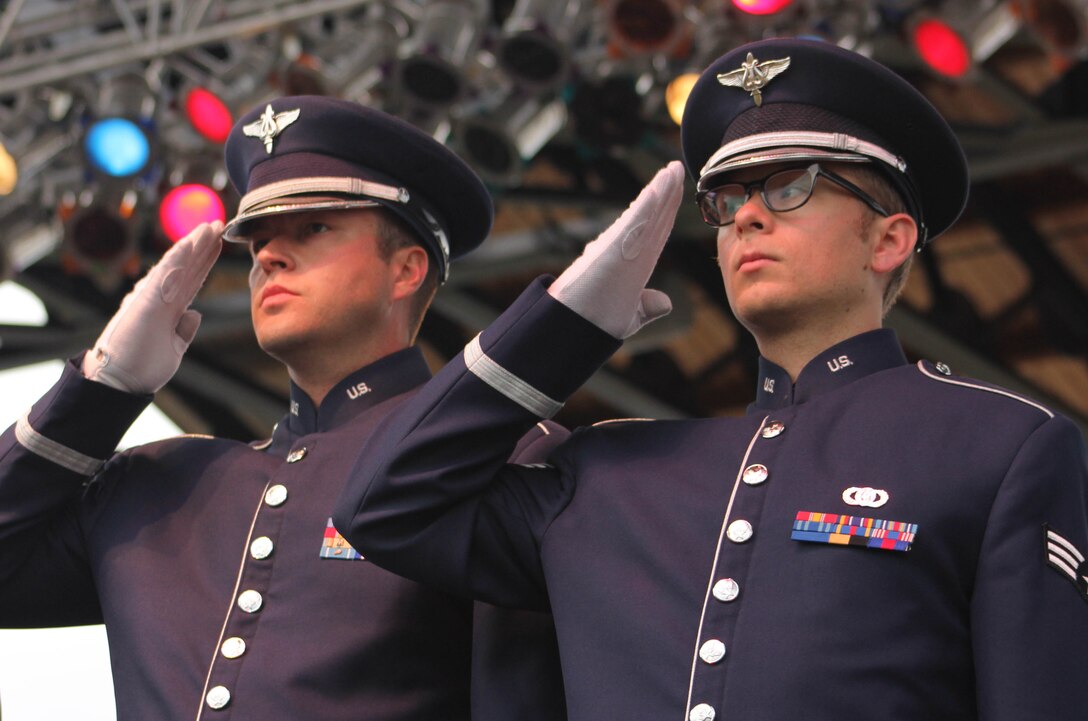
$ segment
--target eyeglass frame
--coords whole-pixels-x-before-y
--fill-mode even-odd
[[[741,186],[744,191],[744,200],[740,207],[751,199],[753,188],[759,187],[760,197],[767,208],[775,213],[788,212],[802,208],[811,198],[815,191],[816,181],[819,177],[824,177],[854,195],[871,209],[884,217],[892,215],[875,199],[860,187],[841,176],[825,168],[818,161],[803,168],[804,173],[812,174],[812,183],[807,195],[798,205],[784,210],[775,209],[767,199],[765,191],[765,182],[779,174],[802,169],[797,167],[780,169],[758,180],[747,183],[734,182],[726,183],[696,193],[695,200],[704,221],[708,226],[716,228],[727,227],[735,223],[735,211],[732,219],[727,222],[715,223],[710,221],[704,208],[704,200],[713,193],[727,186]]]

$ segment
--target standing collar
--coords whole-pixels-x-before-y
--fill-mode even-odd
[[[756,398],[749,411],[778,409],[801,403],[821,394],[838,388],[873,373],[906,364],[907,360],[894,332],[890,329],[882,328],[858,335],[834,345],[816,356],[802,369],[796,383],[792,383],[788,374],[782,367],[760,356]]]
[[[340,425],[366,410],[392,397],[410,390],[426,382],[432,376],[419,347],[411,346],[384,357],[347,376],[329,391],[319,407],[315,406],[307,394],[292,382],[290,389],[290,407],[286,420],[279,425],[286,426],[290,433],[297,436],[330,429]]]

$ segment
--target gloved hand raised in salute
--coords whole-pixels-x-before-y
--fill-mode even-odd
[[[123,391],[139,394],[154,393],[167,383],[176,371],[200,324],[200,314],[189,307],[204,282],[222,247],[222,223],[202,224],[174,245],[132,289],[83,361],[82,370],[85,377]]]
[[[556,279],[547,292],[554,298],[617,339],[627,338],[649,322],[665,315],[673,309],[667,294],[645,287],[672,229],[683,193],[684,171],[681,163],[675,160],[658,172],[642,192],[616,221],[595,240],[586,245],[582,255]]]

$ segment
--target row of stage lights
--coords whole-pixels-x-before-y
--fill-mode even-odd
[[[137,177],[147,170],[152,161],[152,144],[151,131],[146,122],[126,117],[105,117],[92,122],[85,133],[83,146],[88,162],[93,169],[109,178],[120,180]],[[225,207],[219,193],[223,189],[197,183],[184,183],[172,188],[163,196],[159,209],[160,228],[171,243],[179,240],[200,223],[225,219]],[[208,89],[198,87],[188,90],[183,101],[186,117],[196,132],[214,145],[224,143],[234,122],[233,114],[224,102]]]
[[[81,147],[97,192],[70,192],[60,199],[58,216],[64,224],[69,265],[90,275],[106,267],[106,285],[116,285],[121,277],[139,270],[129,227],[139,199],[129,183],[148,178],[158,158],[152,95],[143,76],[121,75],[110,79],[118,85],[116,92],[103,92],[94,119],[84,123]],[[1078,28],[1085,24],[1087,0],[1008,0],[977,3],[944,3],[938,15],[929,5],[889,0],[879,4],[881,16],[898,20],[916,55],[935,75],[952,80],[962,79],[1022,26],[1029,26],[1044,44],[1070,59],[1083,50]],[[554,86],[544,100],[516,93],[489,113],[503,124],[476,122],[468,116],[460,129],[459,150],[491,182],[510,181],[510,166],[524,166],[567,120],[567,105],[577,115],[579,98]],[[416,54],[401,63],[397,82],[414,88],[417,104],[403,114],[444,140],[437,125],[417,109],[446,110],[463,92],[458,67],[440,52],[443,43],[464,55],[471,44],[450,30],[449,20],[475,0],[445,1],[421,5]],[[174,243],[200,223],[225,219],[230,201],[224,202],[227,182],[220,161],[197,182],[176,170],[157,185],[158,232]],[[538,85],[559,85],[553,77],[563,63],[550,37],[563,16],[554,9],[564,3],[547,4],[550,23],[527,23],[525,13],[540,0],[518,0],[510,16],[520,23],[494,55],[510,72]],[[692,50],[675,29],[685,4],[679,0],[610,0],[611,26],[620,30],[628,52],[659,53],[664,42],[674,57]],[[177,100],[177,109],[206,146],[219,153],[236,116],[229,104],[208,88],[189,84]],[[804,16],[812,26],[812,8],[826,6],[831,0],[729,0],[733,11],[759,20],[768,28],[788,27],[792,20]],[[665,88],[663,102],[674,122],[680,123],[686,98],[697,74],[679,72]],[[0,196],[11,192],[17,182],[18,162],[0,144]],[[305,67],[306,54],[299,52],[299,63]],[[235,107],[238,114],[250,108]]]

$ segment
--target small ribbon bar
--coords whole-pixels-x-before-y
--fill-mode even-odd
[[[329,518],[326,527],[320,552],[320,557],[337,560],[365,560],[364,556],[356,551],[333,526],[333,520]]]
[[[798,511],[795,518],[791,538],[796,541],[861,546],[884,550],[909,551],[917,531],[918,524],[829,513]]]

